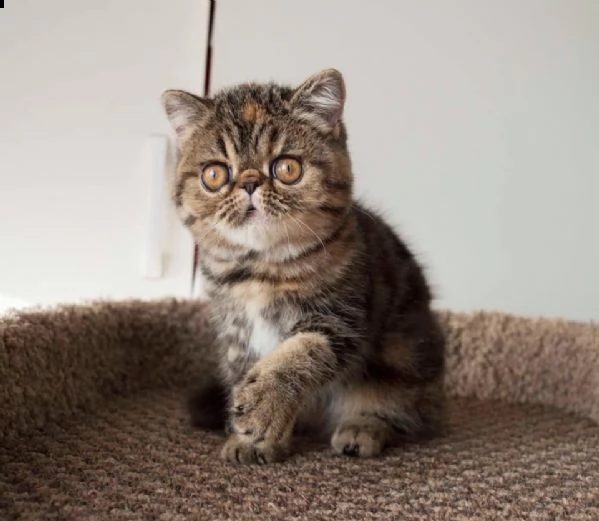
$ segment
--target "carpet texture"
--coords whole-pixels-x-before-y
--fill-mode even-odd
[[[171,301],[104,303],[16,313],[0,319],[0,519],[45,520],[252,520],[285,519],[308,521],[337,519],[464,520],[528,519],[541,520],[599,520],[599,346],[599,327],[592,324],[514,317],[496,313],[440,314],[449,338],[446,385],[449,395],[449,431],[444,438],[398,448],[375,460],[358,461],[333,456],[327,447],[298,440],[298,453],[287,462],[267,467],[236,467],[217,460],[220,436],[191,429],[184,408],[185,390],[194,377],[209,378],[215,373],[203,303]]]

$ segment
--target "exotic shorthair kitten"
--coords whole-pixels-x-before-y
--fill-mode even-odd
[[[442,375],[444,367],[444,336],[431,308],[431,294],[423,272],[407,247],[381,218],[352,200],[353,175],[342,117],[345,99],[344,80],[336,69],[320,71],[295,88],[271,84],[247,83],[225,90],[208,99],[178,90],[165,91],[162,98],[166,113],[177,135],[178,153],[174,195],[178,211],[200,247],[200,270],[211,305],[222,362],[222,376],[216,385],[206,385],[194,399],[193,423],[205,427],[226,426],[229,436],[222,450],[222,458],[234,462],[263,464],[283,459],[289,452],[293,433],[304,428],[329,436],[335,453],[369,458],[378,454],[388,445],[437,433],[443,416]]]

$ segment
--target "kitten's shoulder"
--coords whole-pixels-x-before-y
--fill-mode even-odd
[[[385,243],[392,244],[392,249],[395,255],[405,259],[409,259],[414,258],[414,254],[398,231],[385,216],[382,211],[372,209],[363,203],[358,201],[354,201],[352,207],[359,228],[366,243],[372,245],[376,244],[380,245],[381,241]]]

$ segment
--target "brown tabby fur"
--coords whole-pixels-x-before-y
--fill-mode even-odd
[[[443,410],[441,386],[445,342],[430,307],[431,295],[421,268],[407,247],[381,218],[352,200],[353,178],[342,115],[346,89],[340,72],[330,69],[316,74],[295,89],[272,84],[244,84],[220,92],[210,100],[180,91],[167,91],[163,96],[164,108],[177,134],[178,160],[174,197],[179,213],[201,247],[201,273],[214,310],[213,321],[219,333],[222,362],[222,382],[200,390],[191,403],[194,423],[206,427],[221,426],[226,417],[230,435],[221,452],[224,459],[244,463],[265,463],[282,459],[288,454],[293,433],[304,427],[329,436],[337,453],[365,457],[378,455],[384,447],[403,439],[416,439],[439,432]],[[300,160],[304,176],[295,184],[287,186],[271,175],[271,162],[283,154]],[[206,190],[198,178],[203,167],[214,160],[230,167],[231,181],[216,193]]]

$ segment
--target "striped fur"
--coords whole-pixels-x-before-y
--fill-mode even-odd
[[[445,340],[431,310],[431,294],[421,268],[408,248],[381,218],[352,199],[353,178],[342,113],[346,90],[340,73],[330,69],[317,74],[295,89],[274,84],[242,84],[206,100],[181,91],[167,91],[163,96],[164,106],[178,137],[179,158],[173,196],[182,219],[201,247],[201,275],[212,303],[222,352],[222,388],[229,397],[227,410],[231,435],[221,455],[230,461],[263,463],[285,458],[294,430],[305,427],[330,436],[335,452],[370,457],[399,440],[437,433],[441,425],[443,402],[441,387]],[[294,184],[288,186],[271,175],[272,161],[283,154],[301,161],[304,175]],[[215,161],[230,167],[230,182],[216,193],[205,189],[198,178],[205,164]],[[201,421],[203,410],[193,412],[195,424],[214,425],[214,417]],[[204,406],[211,398],[200,395],[192,402]]]

